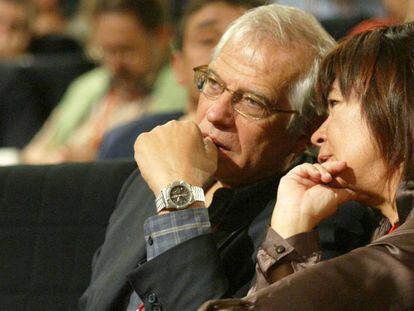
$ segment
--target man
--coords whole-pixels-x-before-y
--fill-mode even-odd
[[[193,68],[210,62],[213,49],[229,24],[246,10],[262,4],[263,1],[245,0],[216,0],[212,1],[202,0],[192,0],[187,3],[181,20],[178,25],[173,44],[172,64],[175,74],[177,82],[185,87],[187,91],[186,114],[183,116],[183,112],[163,113],[141,117],[108,133],[104,138],[98,154],[98,159],[103,159],[129,157],[133,159],[134,153],[134,143],[136,138],[140,133],[149,131],[158,125],[177,118],[189,120],[193,120],[197,106],[199,96],[199,92],[193,82]]]
[[[24,0],[0,0],[0,60],[10,60],[15,59],[24,55],[29,45],[31,37],[31,33],[29,25],[29,3]]]
[[[93,22],[94,26],[91,53],[102,61],[102,66],[80,77],[70,85],[62,101],[52,114],[47,123],[23,152],[22,157],[25,162],[36,163],[89,160],[94,159],[96,151],[106,130],[134,118],[148,110],[149,106],[148,95],[152,87],[157,72],[160,67],[168,41],[168,36],[162,16],[162,11],[159,3],[155,0],[146,1],[126,0],[102,0],[97,3]]]
[[[309,135],[318,123],[316,114],[312,107],[311,95],[314,78],[320,60],[325,52],[335,43],[313,17],[297,9],[276,5],[258,7],[239,18],[223,35],[208,66],[198,67],[195,71],[195,82],[201,93],[197,113],[197,123],[172,121],[147,133],[140,135],[136,144],[136,158],[141,172],[131,177],[121,192],[117,207],[110,219],[105,241],[94,260],[92,279],[89,287],[80,300],[81,309],[98,310],[138,308],[142,300],[147,310],[194,310],[204,301],[213,297],[239,296],[246,292],[254,272],[254,253],[260,242],[274,205],[275,191],[280,176],[304,148]],[[130,285],[124,280],[127,273]]]

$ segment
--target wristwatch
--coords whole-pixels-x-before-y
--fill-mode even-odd
[[[173,182],[165,188],[161,190],[161,192],[155,201],[156,205],[157,212],[164,210],[181,210],[186,208],[193,203],[197,201],[205,202],[205,198],[203,189],[197,186],[193,186],[189,184],[184,181],[179,180]]]

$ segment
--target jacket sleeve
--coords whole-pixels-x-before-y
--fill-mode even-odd
[[[291,271],[296,272],[304,269],[317,263],[321,260],[321,247],[319,241],[319,236],[317,231],[307,232],[295,235],[285,240],[275,231],[269,227],[267,234],[257,253],[256,276],[256,282],[250,290],[249,293],[250,294],[273,283],[268,276],[270,269],[277,268],[282,265],[287,265]]]
[[[217,299],[223,297],[227,290],[228,286],[228,281],[223,270],[218,250],[211,234],[203,234],[179,244],[140,266],[129,274],[128,278],[134,289],[145,304],[145,308],[150,310],[154,309],[158,306],[164,310],[195,310],[204,302],[210,299]]]
[[[309,268],[290,275],[271,285],[255,292],[241,300],[219,301],[212,301],[203,305],[199,310],[243,310],[241,305],[247,305],[255,310],[352,310],[412,310],[414,306],[414,232],[412,228],[402,228],[393,233],[365,247],[359,248],[342,256],[316,264]]]

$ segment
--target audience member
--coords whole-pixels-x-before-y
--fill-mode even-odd
[[[92,22],[95,9],[98,0],[80,0],[78,3],[76,12],[69,22],[67,30],[69,34],[76,38],[81,42],[87,45],[91,35],[92,29]]]
[[[66,28],[68,21],[66,17],[63,13],[60,0],[30,0],[33,6],[34,10],[34,16],[32,24],[32,28],[34,35],[39,37],[52,34],[61,34],[65,33]]]
[[[414,117],[414,107],[412,100],[414,93],[414,23],[361,33],[344,41],[326,57],[321,66],[317,90],[320,105],[329,110],[329,116],[312,137],[313,144],[320,147],[319,164],[304,164],[296,167],[283,177],[279,185],[277,198],[268,234],[257,255],[257,279],[250,295],[241,300],[214,301],[206,304],[199,310],[269,310],[276,306],[283,310],[414,310],[414,304],[414,156],[413,149],[414,133],[412,121]],[[312,230],[320,221],[333,213],[339,204],[350,199],[358,200],[373,207],[377,217],[370,243],[347,254],[324,262],[320,262],[317,237]],[[186,286],[190,289],[192,282],[188,280]]]
[[[25,0],[0,0],[0,61],[15,59],[24,55],[27,51],[31,39],[30,22],[30,11],[28,2]]]
[[[103,0],[98,2],[94,16],[94,25],[93,42],[95,47],[94,53],[102,58],[102,66],[76,79],[69,87],[63,99],[44,126],[22,153],[23,162],[36,163],[52,163],[66,161],[78,161],[94,159],[103,135],[105,131],[115,126],[133,119],[148,110],[150,101],[148,96],[163,58],[167,46],[168,38],[163,22],[161,9],[156,0],[147,1],[125,0]]]
[[[355,0],[345,0],[347,1],[339,0],[274,0],[271,2],[287,5],[294,6],[304,10],[314,15],[319,21],[329,20],[337,18],[343,19],[344,18],[352,18],[360,16],[377,16],[383,13],[382,8],[378,4],[378,0],[367,0],[363,1]]]
[[[363,21],[352,29],[350,33],[352,35],[357,34],[363,32],[367,30],[372,30],[379,27],[386,26],[394,25],[403,23],[410,18],[410,16],[414,14],[412,0],[382,0],[381,2],[384,9],[386,13],[385,17],[376,18],[368,19]]]
[[[245,294],[254,273],[253,253],[259,245],[274,206],[275,190],[280,176],[304,149],[311,133],[320,123],[311,99],[314,79],[322,57],[335,43],[312,16],[298,9],[276,5],[258,7],[239,18],[225,33],[218,44],[210,64],[195,68],[195,83],[201,93],[197,110],[197,123],[172,121],[138,137],[136,144],[136,157],[140,171],[131,176],[120,195],[117,206],[110,219],[105,239],[94,260],[91,283],[80,300],[80,309],[92,310],[137,309],[142,298],[146,310],[193,310],[208,299]],[[209,208],[195,208],[204,206],[203,200]],[[131,286],[126,282],[127,274]]]
[[[133,159],[134,153],[134,143],[137,137],[140,133],[150,131],[156,126],[178,118],[181,120],[194,120],[199,96],[199,92],[193,82],[193,68],[210,62],[213,49],[229,24],[243,13],[247,9],[257,6],[262,1],[242,0],[217,0],[213,1],[201,0],[190,0],[187,4],[181,20],[178,24],[173,45],[172,63],[177,81],[186,88],[187,92],[186,107],[186,113],[183,112],[163,113],[141,117],[127,124],[113,130],[104,137],[103,142],[98,153],[98,158],[103,159],[129,157]]]

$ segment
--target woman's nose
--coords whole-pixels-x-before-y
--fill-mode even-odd
[[[327,138],[326,133],[326,128],[328,119],[326,120],[325,120],[323,124],[312,134],[311,139],[312,144],[319,147],[325,142]]]

